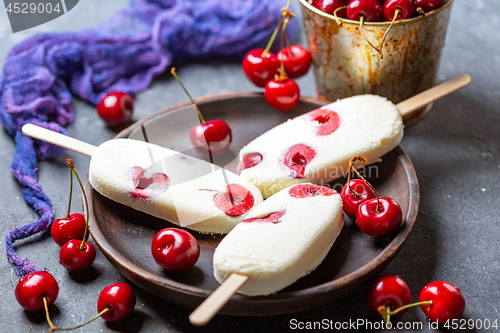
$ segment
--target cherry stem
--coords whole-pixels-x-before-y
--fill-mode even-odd
[[[171,73],[176,79],[179,83],[182,88],[185,92],[194,106],[196,110],[201,123],[204,124],[206,122],[201,112],[196,104],[194,100],[189,93],[178,76],[177,76],[175,67],[172,67],[171,69]]]
[[[286,27],[289,21],[290,17],[288,16],[284,19],[282,28],[281,35],[280,49],[283,51],[284,43],[284,39]],[[281,57],[280,68],[280,76],[284,75],[285,77],[286,75],[286,73],[284,67],[284,55],[283,53]]]
[[[58,328],[54,326],[51,320],[49,312],[48,307],[47,301],[45,296],[42,297],[42,298],[44,306],[45,311],[46,319],[48,323],[51,328],[49,331],[49,333],[52,332]]]
[[[359,199],[361,196],[361,194],[357,192],[356,192],[351,188],[350,183],[352,171],[353,170],[355,161],[358,160],[362,161],[367,164],[367,160],[363,158],[361,159],[360,157],[362,156],[354,156],[349,162],[348,175],[347,182],[348,188],[351,193],[355,198]]]
[[[73,180],[73,172],[71,168],[71,167],[69,168],[70,172],[70,192],[69,197],[68,210],[66,215],[66,219],[68,219],[70,215],[71,206],[72,200]],[[67,160],[66,158],[66,162],[68,165],[68,167],[70,162],[72,164],[73,161],[69,156]]]
[[[393,18],[388,28],[385,32],[383,36],[381,43],[380,41],[380,46],[379,55],[380,59],[383,59],[383,55],[382,50],[384,42],[397,17],[401,14],[401,10],[399,8],[395,10],[395,13]]]
[[[425,15],[425,11],[420,7],[417,7],[416,11],[420,14],[423,15]]]
[[[286,7],[282,8],[280,20],[271,37],[267,44],[265,49],[261,55],[262,58],[264,58],[270,50],[271,47],[274,42],[275,39],[279,30],[282,25],[284,19],[287,15],[294,16],[289,10],[289,8],[291,4],[291,0],[288,0]]]
[[[60,328],[55,326],[52,322],[50,318],[50,314],[49,314],[47,302],[45,297],[44,295],[43,300],[45,309],[46,319],[50,326],[50,330],[47,332],[50,333],[56,331],[67,331],[77,329],[82,327],[90,323],[104,314],[112,310],[112,308],[108,307],[103,310],[98,314],[91,319],[84,323],[74,327],[68,328]]]
[[[360,18],[360,24],[361,32],[363,37],[370,46],[378,53],[379,59],[383,59],[383,53],[382,48],[383,50],[383,44],[386,38],[396,19],[402,11],[399,8],[395,10],[395,13],[393,18],[388,28],[385,32],[381,41],[380,44],[379,48],[375,47],[368,39],[365,34],[364,27],[364,23],[365,17],[362,15]]]
[[[379,213],[381,209],[379,197],[378,193],[375,189],[360,173],[354,166],[354,162],[358,160],[364,162],[364,163],[368,163],[367,159],[364,157],[359,155],[351,158],[350,163],[350,167],[352,161],[352,169],[373,192],[376,196],[377,202],[376,212]]]
[[[383,56],[380,50],[371,43],[366,36],[364,30],[364,22],[365,18],[363,14],[360,18],[360,27],[362,35],[366,42],[379,54],[379,58],[383,58]]]
[[[347,8],[347,6],[343,6],[336,8],[333,13],[334,16],[337,24],[340,26],[342,26],[342,20],[341,18],[337,16],[337,12],[339,11]]]
[[[84,198],[85,206],[85,219],[86,223],[84,235],[81,246],[80,245],[80,250],[83,251],[85,250],[85,242],[87,241],[89,233],[89,207],[87,197],[85,192],[84,187],[78,174],[74,166],[73,161],[74,160],[69,157],[66,161],[68,165],[71,170],[76,176],[78,181]]]
[[[391,315],[395,315],[400,312],[413,307],[424,305],[432,306],[434,301],[430,300],[428,301],[418,302],[405,305],[395,309],[391,311],[390,306],[389,304],[383,305],[377,307],[377,310],[382,317],[383,319],[386,323],[390,322],[390,317]]]
[[[288,45],[291,57],[294,57],[295,56],[292,50],[292,49],[291,45],[292,46],[287,35],[288,34],[284,34],[285,40],[286,43],[284,44]]]

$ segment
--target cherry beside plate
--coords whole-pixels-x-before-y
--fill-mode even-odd
[[[327,257],[315,271],[283,290],[270,296],[254,297],[234,295],[220,312],[224,314],[260,316],[296,312],[319,306],[337,299],[362,286],[371,277],[377,274],[390,263],[399,251],[410,233],[417,215],[419,200],[418,182],[411,160],[399,146],[383,157],[381,162],[365,167],[365,174],[381,195],[392,197],[400,203],[406,223],[395,237],[375,240],[362,234],[354,223],[346,218],[346,224]],[[90,231],[94,240],[105,256],[125,277],[146,290],[169,301],[194,309],[220,285],[213,277],[212,259],[213,252],[223,236],[206,235],[191,231],[198,240],[201,248],[200,258],[194,268],[182,273],[170,273],[163,270],[155,263],[150,250],[151,242],[157,231],[174,225],[168,222],[134,210],[104,197],[92,189],[87,180],[85,190],[90,202]],[[242,147],[257,136],[288,119],[317,108],[327,103],[316,99],[303,97],[297,107],[288,113],[269,108],[261,93],[239,92],[207,96],[196,100],[206,119],[224,119],[232,129],[234,143]],[[159,116],[189,104],[185,102],[161,110],[150,116],[135,123],[118,134],[117,137],[127,137],[145,123]],[[342,178],[329,184],[338,191],[347,179]]]

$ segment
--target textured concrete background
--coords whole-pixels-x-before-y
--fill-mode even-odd
[[[430,114],[421,121],[407,129],[401,145],[413,161],[420,182],[421,202],[418,218],[407,242],[397,257],[384,272],[398,275],[407,281],[416,299],[421,288],[432,280],[446,280],[461,288],[467,302],[464,318],[468,320],[488,320],[500,324],[500,266],[498,258],[500,251],[500,213],[499,208],[500,174],[500,81],[498,77],[500,66],[500,2],[495,0],[455,0],[438,79],[442,82],[465,72],[471,75],[473,84],[436,102]],[[377,317],[369,313],[363,302],[363,289],[337,301],[302,313],[259,318],[218,316],[205,328],[194,328],[187,320],[190,310],[165,301],[135,287],[138,298],[136,309],[131,318],[121,324],[107,324],[100,319],[79,331],[86,332],[223,332],[290,331],[290,320],[346,322],[360,318],[377,321]],[[31,258],[38,267],[48,267],[60,284],[60,295],[52,310],[54,323],[62,327],[74,326],[95,315],[97,294],[109,284],[125,280],[99,252],[91,270],[82,274],[70,275],[58,262],[58,247],[46,233],[16,244],[19,256]],[[0,8],[0,64],[2,64],[9,49],[17,43],[35,33],[85,29],[100,23],[114,10],[127,4],[121,0],[86,0],[79,3],[72,11],[53,21],[20,33],[12,34],[4,8]],[[5,131],[0,131],[0,249],[4,251],[4,237],[8,230],[35,220],[37,216],[23,200],[19,186],[8,170],[16,144]],[[238,63],[207,62],[179,66],[178,72],[194,97],[223,92],[257,90],[245,78]],[[14,288],[18,280],[10,263],[4,255],[0,262],[0,332],[43,332],[49,329],[43,314],[33,314],[23,311],[14,298]],[[186,99],[178,84],[167,74],[156,79],[150,88],[136,97],[135,120],[139,119],[163,107]],[[56,159],[39,164],[39,181],[52,201],[55,211],[62,215],[66,210],[69,181],[63,154]],[[113,137],[117,133],[105,127],[92,106],[75,99],[76,122],[68,128],[72,136],[96,145]],[[418,309],[413,309],[393,323],[423,323],[424,331],[429,332],[426,316]],[[315,97],[314,81],[311,73],[298,81],[303,95]],[[75,162],[81,176],[88,172],[88,158],[78,155]],[[485,329],[464,329],[459,332],[481,332]],[[81,197],[75,196],[74,207],[80,207]],[[298,42],[304,44],[302,33]]]

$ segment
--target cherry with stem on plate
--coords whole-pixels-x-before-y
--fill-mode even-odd
[[[72,197],[73,183],[73,172],[70,167],[70,191],[69,198],[68,209],[67,213],[65,217],[60,219],[56,219],[53,223],[51,227],[51,235],[54,241],[61,247],[70,240],[75,239],[82,240],[85,233],[85,228],[86,224],[85,219],[83,215],[79,213],[74,213],[70,215]]]
[[[365,292],[365,302],[368,308],[374,313],[381,315],[385,322],[389,322],[391,315],[396,316],[404,314],[407,310],[406,308],[401,310],[393,311],[411,303],[411,290],[405,281],[399,277],[394,275],[379,275],[369,283]]]
[[[362,35],[365,40],[378,54],[379,59],[383,59],[383,50],[382,52],[383,45],[388,33],[389,32],[401,11],[400,9],[396,9],[392,20],[388,28],[385,32],[379,44],[381,46],[377,47],[372,43],[368,39],[365,34],[364,23],[367,22],[376,22],[380,21],[383,15],[383,8],[381,3],[377,0],[351,0],[347,6],[346,12],[348,20],[349,19],[355,20],[360,22],[360,28]]]
[[[66,161],[69,167],[76,176],[83,194],[85,205],[85,222],[86,222],[84,235],[82,240],[72,239],[62,246],[59,254],[60,264],[66,268],[70,272],[77,272],[82,271],[91,266],[94,261],[96,256],[96,252],[94,247],[91,243],[87,242],[89,235],[88,225],[89,217],[89,213],[88,202],[84,188],[80,178],[73,164],[73,160],[69,157]]]
[[[374,187],[353,167],[353,169],[361,179],[371,190],[374,194],[376,198],[365,200],[364,202],[360,203],[356,212],[356,223],[364,234],[371,237],[385,237],[390,236],[396,232],[402,225],[402,213],[401,208],[397,201],[388,197],[380,197]]]
[[[111,92],[102,98],[99,102],[96,107],[99,117],[105,122],[107,126],[112,127],[122,126],[127,124],[130,120],[132,116],[134,105],[133,98],[128,94],[124,92]]]
[[[343,209],[347,216],[352,219],[356,219],[356,215],[359,205],[367,200],[375,198],[375,194],[367,184],[361,179],[355,179],[351,180],[351,176],[353,169],[358,175],[359,173],[354,166],[355,161],[360,161],[366,164],[368,161],[362,156],[355,156],[350,159],[349,164],[347,180],[340,193],[343,203]]]
[[[213,157],[221,155],[228,150],[232,140],[232,133],[230,128],[224,120],[217,119],[206,122],[200,110],[176,73],[175,67],[172,67],[171,72],[187,95],[194,106],[198,115],[201,124],[195,125],[190,131],[190,140],[196,150],[202,153],[207,153],[207,146],[208,148],[208,154],[211,162],[213,162]]]
[[[190,233],[184,230],[176,228],[166,228],[159,231],[152,240],[151,249],[152,254],[155,261],[159,266],[168,271],[175,272],[180,272],[188,270],[195,265],[199,258],[200,252],[200,247],[195,237]]]
[[[57,282],[53,276],[47,271],[36,271],[28,274],[20,279],[15,289],[15,296],[18,303],[27,311],[36,312],[44,309],[44,303],[46,308],[47,307],[53,304],[57,298],[59,291],[59,287]]]
[[[416,8],[415,5],[414,0],[389,0],[384,3],[383,8],[383,16],[386,21],[397,20],[401,20],[408,19],[414,16]]]
[[[274,76],[276,78],[269,80],[266,84],[264,93],[265,101],[272,107],[284,111],[288,111],[296,107],[300,100],[300,90],[295,81],[287,76],[284,65],[284,58],[282,56],[279,74]],[[293,14],[287,9],[284,12],[285,18],[283,22],[281,40],[281,48],[283,49],[285,31],[288,23]]]

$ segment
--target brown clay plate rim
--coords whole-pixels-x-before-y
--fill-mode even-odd
[[[300,298],[307,299],[321,294],[325,294],[322,300],[317,302],[314,306],[319,306],[342,296],[359,287],[371,277],[378,273],[389,264],[402,247],[412,229],[417,216],[420,196],[417,177],[411,161],[399,145],[393,152],[404,168],[410,191],[409,196],[408,211],[405,218],[405,223],[400,231],[375,258],[363,266],[344,276],[322,284],[300,290],[279,293],[264,297],[246,297],[234,300],[234,297],[242,297],[238,295],[234,296],[228,303],[235,303],[239,304],[259,302],[263,300],[270,301],[282,302],[293,298],[295,305]],[[200,302],[211,294],[212,290],[198,288],[159,276],[140,267],[132,262],[113,247],[108,241],[96,221],[94,213],[91,206],[90,231],[94,241],[109,261],[125,276],[133,282],[153,293],[150,283],[156,284],[158,288],[165,288],[174,293],[179,293],[200,298]],[[263,98],[263,93],[247,92],[232,92],[205,96],[195,100],[198,105],[238,98]],[[147,121],[161,114],[189,105],[189,100],[162,109],[140,120],[118,133],[115,138],[126,137],[135,128]],[[290,306],[288,310],[271,311],[268,315],[273,314],[294,312],[304,310],[313,306],[307,305],[305,306]],[[225,307],[220,313],[239,315],[261,315],[265,312],[246,313],[244,309],[236,311],[225,311]],[[301,97],[301,101],[321,106],[330,102],[308,97]],[[92,190],[87,178],[85,185],[86,194],[91,198]],[[185,302],[178,302],[174,299],[169,300],[186,306]],[[349,289],[346,293],[343,289]],[[169,283],[165,284],[166,279]]]

